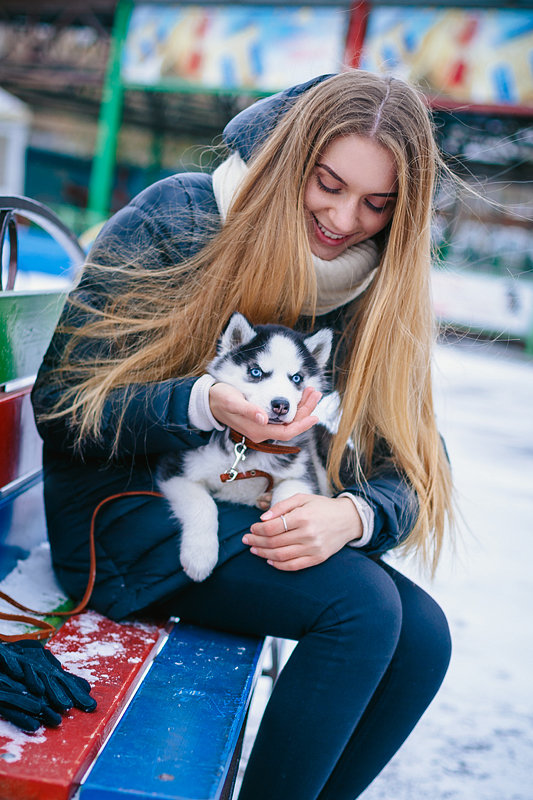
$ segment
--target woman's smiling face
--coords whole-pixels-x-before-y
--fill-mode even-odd
[[[310,248],[313,254],[325,260],[333,260],[349,247],[373,236],[383,229],[391,219],[395,206],[397,187],[397,176],[393,156],[388,150],[367,137],[354,135],[336,138],[323,152],[316,163],[304,193],[304,203]]]

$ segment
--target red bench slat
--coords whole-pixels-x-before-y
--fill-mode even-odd
[[[117,623],[90,611],[68,620],[49,643],[49,648],[68,670],[88,679],[93,686],[92,695],[99,702],[95,713],[85,713],[73,708],[56,729],[42,727],[34,734],[24,734],[8,723],[0,722],[0,798],[12,800],[68,800],[77,788],[80,778],[91,762],[115,723],[136,685],[136,679],[145,665],[157,651],[157,645],[164,633],[164,629],[154,624],[140,623]]]
[[[31,385],[19,390],[6,393],[0,393],[0,488],[4,488],[7,484],[42,468],[42,442],[36,430],[30,398]]]

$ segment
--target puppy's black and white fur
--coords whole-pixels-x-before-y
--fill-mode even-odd
[[[331,352],[332,332],[325,328],[312,335],[305,336],[282,326],[270,325],[252,326],[242,314],[234,313],[217,345],[217,354],[206,370],[217,380],[234,386],[252,403],[265,410],[271,423],[281,424],[293,421],[304,389],[309,386],[323,392],[326,383],[324,371]],[[218,555],[218,522],[217,507],[213,498],[255,506],[258,498],[265,490],[265,479],[260,477],[223,483],[219,475],[228,472],[235,459],[235,444],[230,438],[229,429],[213,432],[206,446],[167,457],[160,465],[158,483],[181,527],[180,560],[184,571],[195,581],[204,580],[216,566]],[[312,433],[297,436],[290,444],[302,448],[297,454],[271,454],[248,449],[245,454],[246,460],[239,470],[260,470],[271,474],[274,480],[272,504],[298,493],[327,493],[324,471],[317,458]]]

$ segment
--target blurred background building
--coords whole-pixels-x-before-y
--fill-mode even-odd
[[[533,5],[520,0],[478,3],[441,0],[430,7],[410,0],[351,2],[340,0],[306,0],[301,4],[259,0],[186,3],[134,0],[1,0],[0,17],[0,194],[23,194],[48,204],[80,235],[121,206],[152,181],[181,170],[210,168],[220,154],[212,147],[226,122],[237,112],[261,96],[322,73],[355,66],[408,78],[423,89],[434,114],[438,140],[450,166],[466,181],[462,191],[445,179],[440,183],[434,233],[435,248],[434,291],[436,311],[442,322],[520,339],[533,350]],[[26,264],[35,257],[36,248],[27,244]]]

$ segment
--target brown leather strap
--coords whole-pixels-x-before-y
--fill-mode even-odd
[[[0,598],[22,611],[40,616],[57,617],[69,617],[77,614],[85,609],[90,599],[94,586],[96,574],[95,529],[96,517],[103,506],[116,499],[131,496],[145,496],[164,497],[160,492],[145,490],[118,493],[103,499],[96,507],[92,515],[89,538],[90,557],[89,578],[85,592],[80,602],[74,609],[67,611],[38,611],[25,606],[4,593],[0,591]],[[30,624],[40,628],[40,630],[23,634],[10,635],[0,634],[0,641],[17,641],[23,639],[45,639],[55,633],[56,629],[51,623],[28,616],[0,612],[0,618],[9,621],[22,622]]]
[[[264,491],[268,492],[272,490],[274,483],[272,475],[265,471],[253,469],[245,472],[238,472],[233,478],[228,471],[228,473],[224,473],[220,475],[220,481],[225,482],[232,480],[239,480],[252,478],[263,477],[267,479],[268,483],[267,487]]]
[[[300,452],[300,447],[277,444],[271,441],[267,441],[259,443],[254,442],[240,433],[230,428],[230,437],[234,443],[239,443],[243,442],[247,448],[261,452],[283,455],[286,454],[295,454]]]
[[[47,639],[57,630],[54,626],[44,620],[36,619],[30,616],[24,615],[11,614],[0,612],[0,618],[8,621],[23,622],[40,628],[41,630],[23,634],[16,634],[10,635],[4,634],[0,634],[0,641],[8,642],[13,641],[18,641],[22,639],[34,639],[36,640]],[[2,593],[2,598],[13,605],[18,606],[9,596]]]

